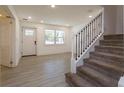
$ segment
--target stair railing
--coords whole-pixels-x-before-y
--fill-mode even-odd
[[[76,70],[77,64],[79,61],[88,50],[93,44],[93,42],[94,44],[96,40],[100,38],[99,37],[103,34],[104,30],[104,10],[103,10],[95,17],[85,26],[78,32],[74,35],[73,33],[72,51],[72,55],[71,66],[71,71],[72,73],[76,73]]]

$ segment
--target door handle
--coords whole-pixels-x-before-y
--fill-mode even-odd
[[[37,41],[34,41],[35,45],[37,44]]]

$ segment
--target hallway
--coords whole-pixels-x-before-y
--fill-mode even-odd
[[[70,68],[70,64],[71,54],[69,53],[65,53],[67,54],[58,54],[46,56],[41,56],[35,57],[37,56],[28,57],[24,57],[22,58],[20,63],[19,64],[16,68],[10,68],[2,67],[2,86],[17,87],[63,87],[68,86],[65,82],[65,78],[64,74],[68,72],[69,72]]]

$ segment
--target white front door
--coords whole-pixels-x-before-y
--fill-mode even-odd
[[[30,28],[23,28],[23,36],[22,40],[23,38],[22,43],[23,41],[22,46],[22,56],[36,55],[36,29]]]

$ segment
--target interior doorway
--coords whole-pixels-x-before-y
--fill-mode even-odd
[[[12,39],[13,37],[13,26],[14,26],[13,22],[14,20],[10,13],[8,12],[6,7],[4,6],[0,6],[0,65],[2,65],[10,67],[12,66],[12,53],[13,49],[12,51],[13,47],[12,49],[13,43]]]
[[[36,54],[36,47],[37,43],[36,38],[36,29],[34,28],[28,28],[24,27],[22,33],[22,56],[35,56]]]

